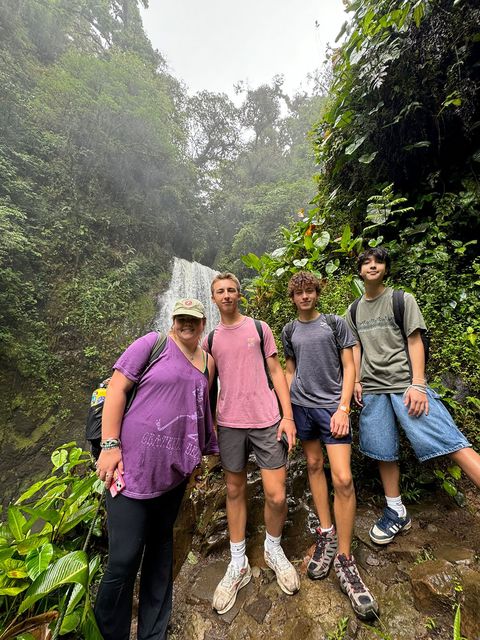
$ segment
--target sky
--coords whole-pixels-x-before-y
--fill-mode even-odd
[[[234,99],[234,84],[243,80],[253,87],[269,82],[277,74],[283,74],[287,93],[292,94],[304,84],[307,74],[322,66],[328,42],[332,45],[346,18],[341,0],[150,0],[148,10],[142,10],[144,26],[154,48],[159,50],[166,59],[171,73],[177,78],[184,81],[191,94],[204,89],[216,92],[224,92]]]

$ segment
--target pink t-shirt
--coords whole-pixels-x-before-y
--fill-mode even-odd
[[[225,325],[221,323],[216,327],[212,347],[212,353],[219,373],[220,391],[217,408],[217,423],[221,426],[239,428],[263,428],[276,424],[280,419],[278,404],[275,392],[269,388],[260,346],[260,338],[252,318],[245,317],[236,325]],[[262,321],[265,354],[267,358],[277,353],[274,337],[268,325]],[[208,337],[203,340],[203,348],[208,350]]]

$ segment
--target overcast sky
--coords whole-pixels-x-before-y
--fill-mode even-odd
[[[240,80],[246,81],[253,87],[269,82],[275,74],[284,74],[286,91],[291,94],[300,87],[309,72],[322,65],[328,43],[332,44],[346,18],[341,0],[150,0],[148,10],[142,11],[145,29],[154,47],[160,51],[167,60],[171,72],[188,86],[190,94],[205,89],[234,95],[233,85]]]

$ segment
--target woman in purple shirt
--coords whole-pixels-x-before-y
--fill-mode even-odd
[[[136,340],[115,363],[103,410],[101,451],[97,464],[97,473],[107,489],[120,478],[126,486],[114,497],[106,490],[106,501],[109,543],[108,565],[100,585],[95,606],[95,616],[104,640],[129,640],[134,585],[139,566],[142,561],[138,618],[138,640],[164,640],[172,608],[173,527],[190,474],[200,462],[203,454],[218,453],[208,398],[214,371],[214,360],[200,348],[199,341],[205,326],[204,307],[197,299],[181,299],[174,305],[173,324],[164,349],[158,359],[146,367],[158,333],[152,332]],[[137,388],[134,400],[124,415],[127,395],[135,383]]]

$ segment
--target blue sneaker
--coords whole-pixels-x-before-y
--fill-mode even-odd
[[[407,512],[405,517],[401,517],[392,509],[387,506],[384,510],[382,515],[376,523],[372,527],[369,532],[369,536],[374,543],[381,545],[390,543],[398,533],[409,530],[411,526],[411,519]]]

